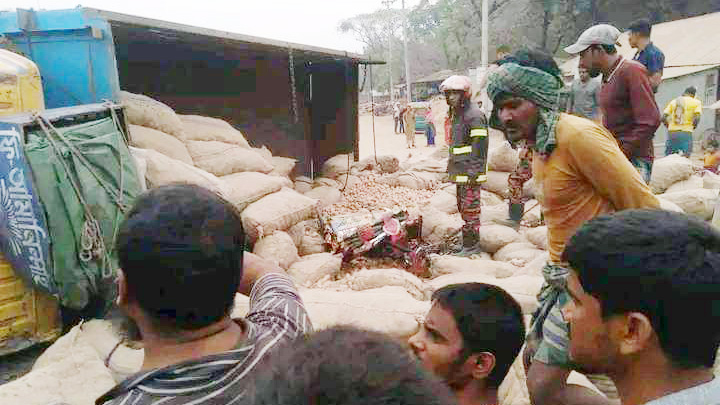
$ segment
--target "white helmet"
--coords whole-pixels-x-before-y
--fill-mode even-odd
[[[465,92],[466,97],[471,98],[471,91],[472,83],[469,77],[465,76],[457,75],[453,75],[444,80],[440,86],[439,91],[444,92],[450,90],[461,90]]]

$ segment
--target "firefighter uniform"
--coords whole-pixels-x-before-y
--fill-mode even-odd
[[[453,116],[449,126],[450,140],[448,167],[448,173],[451,181],[457,184],[457,199],[458,209],[465,223],[462,230],[463,248],[471,248],[476,247],[479,241],[479,230],[481,223],[481,184],[487,180],[487,163],[489,139],[488,125],[485,115],[476,104],[467,99],[462,104],[462,109]]]

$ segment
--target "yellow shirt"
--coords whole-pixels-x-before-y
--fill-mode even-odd
[[[533,162],[533,174],[539,191],[538,200],[542,203],[544,216],[548,229],[548,245],[551,261],[559,262],[567,241],[583,223],[599,215],[632,208],[659,208],[659,203],[639,174],[622,152],[612,134],[603,127],[590,120],[566,114],[561,114],[556,127],[557,147],[546,160],[537,155]]]
[[[669,131],[680,131],[692,133],[694,129],[693,124],[693,119],[700,116],[702,111],[702,105],[701,101],[693,97],[686,96],[682,96],[684,103],[684,109],[680,125],[676,123],[675,116],[675,112],[677,105],[677,98],[672,100],[666,107],[663,113],[668,116],[669,127],[668,127]]]

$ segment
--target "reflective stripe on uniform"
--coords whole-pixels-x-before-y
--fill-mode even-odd
[[[461,147],[456,147],[452,148],[452,151],[454,155],[464,154],[471,153],[472,151],[472,146],[463,146]]]
[[[470,133],[470,137],[486,137],[488,136],[488,132],[487,129],[483,128],[478,128],[476,129],[471,129]]]
[[[464,175],[456,175],[455,178],[455,182],[460,183],[467,183],[469,179],[468,176]]]
[[[487,180],[487,175],[483,174],[477,176],[476,182],[486,182]]]

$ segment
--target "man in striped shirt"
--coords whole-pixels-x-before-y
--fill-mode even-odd
[[[239,214],[231,204],[204,188],[190,185],[171,185],[151,190],[139,197],[119,231],[117,248],[120,265],[117,304],[138,327],[146,354],[141,370],[96,400],[96,405],[174,405],[243,403],[251,375],[261,360],[273,349],[310,331],[312,327],[297,291],[289,278],[279,268],[243,251],[244,235]],[[246,319],[231,319],[230,315],[237,291],[250,295],[250,309]]]

